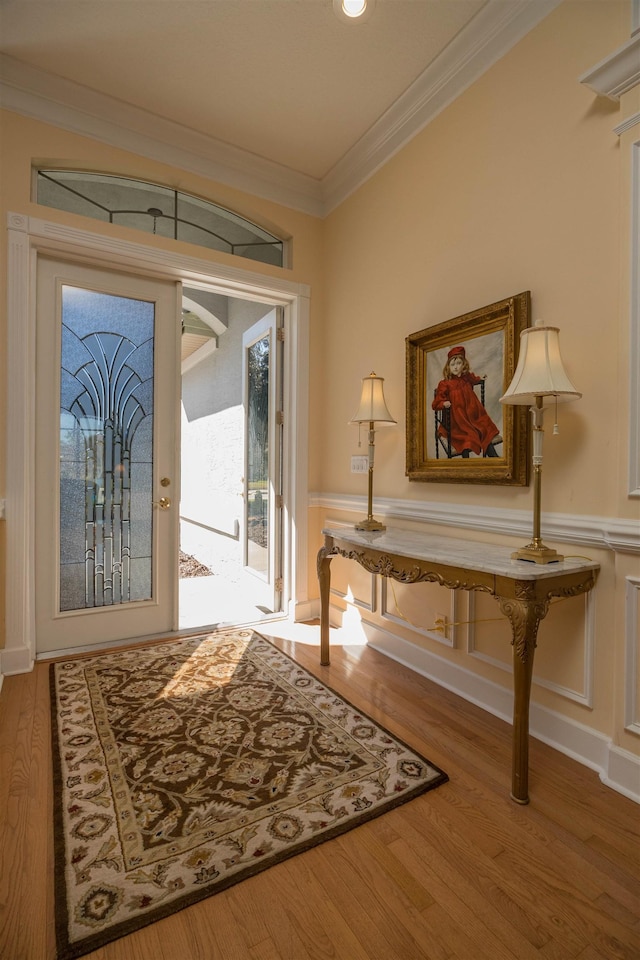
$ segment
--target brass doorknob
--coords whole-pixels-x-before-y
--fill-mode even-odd
[[[171,499],[167,497],[162,497],[158,500],[152,502],[159,507],[164,510],[169,509],[171,505]]]

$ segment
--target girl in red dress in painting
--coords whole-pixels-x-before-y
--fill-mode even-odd
[[[464,346],[455,346],[448,353],[447,362],[443,370],[443,379],[439,382],[432,405],[433,410],[450,409],[450,421],[451,443],[456,453],[467,459],[472,453],[489,457],[498,457],[494,444],[502,441],[498,428],[489,416],[473,389],[474,384],[480,384],[483,379],[471,372]],[[447,436],[445,428],[441,424],[438,431],[445,440]]]

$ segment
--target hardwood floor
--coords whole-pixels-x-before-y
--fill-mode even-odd
[[[640,807],[600,783],[596,774],[537,741],[531,740],[530,805],[521,807],[510,800],[510,726],[368,648],[332,648],[332,666],[320,669],[317,647],[276,638],[277,645],[448,773],[451,782],[374,820],[87,956],[96,960],[455,960],[640,960]],[[32,674],[6,678],[0,696],[0,955],[3,960],[54,960],[52,804],[48,664],[39,663]]]

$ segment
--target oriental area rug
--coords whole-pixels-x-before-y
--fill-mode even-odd
[[[446,781],[448,776],[310,674],[259,634],[247,629],[229,629],[207,635],[54,663],[51,667],[53,754],[54,759],[56,931],[59,960],[76,958],[344,832]]]

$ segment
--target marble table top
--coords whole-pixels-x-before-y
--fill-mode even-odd
[[[325,527],[321,533],[357,547],[374,549],[379,552],[391,554],[430,563],[448,565],[469,570],[475,570],[519,580],[535,581],[587,570],[599,570],[600,565],[596,562],[579,557],[567,557],[562,561],[542,564],[510,558],[515,547],[507,547],[482,541],[462,539],[391,527],[383,531],[372,532],[356,530],[350,526]]]

